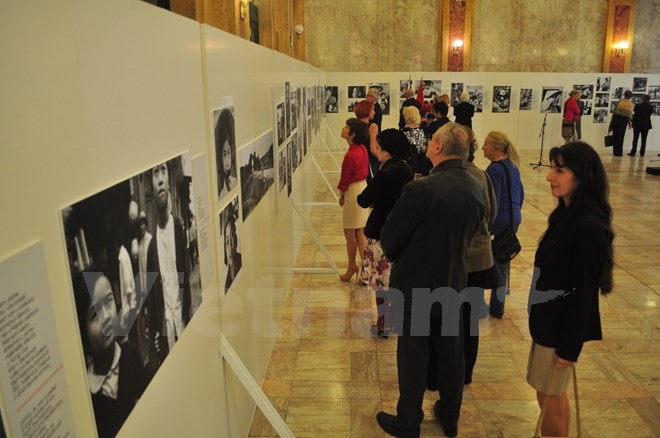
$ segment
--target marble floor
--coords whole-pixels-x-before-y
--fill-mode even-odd
[[[375,312],[372,294],[368,289],[355,283],[342,283],[336,274],[296,274],[293,278],[279,332],[262,388],[297,437],[385,437],[374,419],[379,410],[394,413],[398,395],[395,336],[385,339],[373,339],[368,332]],[[660,177],[646,174],[644,170],[657,153],[648,153],[645,158],[612,157],[602,148],[601,155],[610,180],[610,200],[614,208],[615,246],[615,290],[601,301],[604,341],[587,343],[577,365],[583,435],[590,437],[660,437],[660,199]],[[536,245],[554,203],[545,180],[547,168],[532,169],[529,163],[539,161],[538,153],[522,151],[521,170],[526,193],[519,235],[524,251],[512,262],[511,293],[507,300],[504,319],[481,319],[480,349],[472,384],[465,387],[459,429],[459,437],[532,437],[539,411],[533,390],[525,382],[526,364],[530,338],[527,326],[526,305]],[[312,209],[311,220],[323,243],[343,272],[346,260],[340,207],[323,206]],[[327,267],[327,261],[309,236],[304,236],[297,267]],[[438,394],[426,391],[422,437],[444,437],[431,409]],[[249,436],[254,437],[278,436],[258,409]],[[318,201],[332,200],[324,185],[320,184],[315,195]],[[488,163],[480,156],[476,163],[484,169]],[[571,436],[576,436],[575,421],[571,421]]]

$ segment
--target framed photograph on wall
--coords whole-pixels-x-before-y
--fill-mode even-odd
[[[348,86],[348,97],[351,99],[364,99],[366,96],[366,86],[360,85],[356,85],[352,86]]]
[[[325,89],[324,112],[327,113],[338,113],[338,86],[326,86]]]
[[[224,286],[224,291],[226,295],[242,269],[242,258],[240,240],[240,222],[238,219],[239,213],[238,208],[238,196],[235,196],[223,209],[219,215],[220,232],[221,240],[220,247],[221,245],[220,255],[223,262],[225,275]]]
[[[451,106],[456,106],[459,102],[460,104],[460,96],[463,90],[464,83],[451,83],[451,97],[450,95]]]
[[[493,94],[492,113],[507,113],[510,111],[511,97],[511,86],[493,86]]]
[[[369,88],[374,88],[378,90],[379,94],[378,101],[376,102],[381,108],[383,115],[390,115],[390,83],[369,83]]]
[[[236,165],[236,142],[233,97],[223,99],[224,106],[217,109],[213,110],[215,155],[216,165],[216,175],[218,199],[221,199],[238,185]]]
[[[87,376],[98,436],[115,436],[150,382],[184,333],[202,301],[202,292],[192,176],[192,162],[190,152],[156,164],[153,167],[62,209],[61,215],[68,262],[81,337],[80,342],[88,371]],[[171,309],[166,310],[165,301],[175,291]],[[123,395],[115,399],[107,391],[117,391]]]
[[[652,101],[656,100],[660,100],[660,85],[649,85],[648,88],[647,94],[649,94]]]
[[[287,184],[287,196],[290,197],[292,192],[292,153],[291,142],[287,142],[286,146],[287,154],[287,165],[286,170],[287,174],[286,178]]]
[[[247,219],[250,214],[257,206],[273,183],[275,178],[274,161],[274,154],[271,131],[265,133],[252,142],[243,147],[239,151],[240,159],[241,193],[243,221]],[[297,138],[294,133],[293,138]]]
[[[594,106],[597,108],[605,108],[609,106],[609,94],[607,93],[596,93],[596,96],[594,102]]]
[[[541,113],[561,113],[563,104],[562,100],[563,94],[563,87],[549,86],[543,86],[542,89],[541,105],[540,108]]]
[[[609,76],[601,76],[597,78],[596,87],[596,92],[608,92],[610,91],[611,83],[611,77]]]
[[[633,80],[633,84],[632,91],[635,93],[642,93],[646,92],[648,78],[644,77],[634,77]]]
[[[278,188],[280,193],[284,189],[287,183],[287,170],[286,172],[287,164],[287,150],[285,146],[278,151],[278,172],[279,184]]]
[[[466,86],[466,89],[470,96],[469,102],[474,106],[474,113],[483,113],[484,95],[484,86]]]
[[[592,114],[592,100],[581,100],[583,105],[583,116],[587,116]]]
[[[413,88],[413,82],[411,77],[407,78],[409,79],[402,79],[398,82],[400,82],[400,91],[399,96],[401,99],[405,99],[405,93],[406,89]]]
[[[580,99],[582,100],[586,100],[593,99],[594,87],[592,84],[574,84],[572,89],[579,90],[580,92]]]
[[[532,109],[533,93],[533,88],[520,88],[520,92],[519,111],[529,111]]]
[[[594,111],[593,122],[596,123],[606,123],[608,117],[608,113],[607,109],[597,109]]]
[[[291,133],[291,119],[290,96],[290,82],[286,81],[285,84],[285,118],[286,122],[285,127],[286,138],[288,139]]]

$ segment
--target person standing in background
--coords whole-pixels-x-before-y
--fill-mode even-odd
[[[645,154],[646,143],[648,132],[652,127],[651,120],[651,116],[653,113],[653,107],[650,103],[650,95],[645,94],[642,102],[635,105],[632,122],[633,130],[633,140],[631,152],[627,154],[630,156],[635,156],[637,149],[638,140],[641,133],[641,142],[640,155],[642,158]]]
[[[613,151],[613,155],[618,157],[623,155],[623,145],[626,128],[632,127],[633,105],[631,100],[632,94],[631,90],[626,90],[624,94],[624,98],[620,99],[617,103],[611,120],[609,126],[609,131],[613,132],[614,140]]]
[[[565,143],[573,141],[577,138],[577,123],[580,119],[580,108],[578,104],[579,99],[580,95],[580,91],[573,89],[570,94],[568,98],[564,104],[564,114],[563,119],[562,128],[567,124],[573,125],[572,134],[573,135],[564,137]]]
[[[463,91],[460,96],[461,102],[454,107],[455,122],[463,125],[467,127],[472,128],[472,118],[474,115],[474,106],[470,102],[470,96],[467,91]]]

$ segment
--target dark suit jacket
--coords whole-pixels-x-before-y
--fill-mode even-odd
[[[652,129],[651,118],[652,113],[653,115],[653,107],[650,103],[646,102],[647,103],[641,102],[643,103],[636,104],[634,108],[633,121],[633,128],[642,131]]]
[[[485,190],[479,181],[467,172],[460,159],[451,159],[443,162],[433,168],[429,176],[412,181],[405,186],[401,196],[390,213],[381,232],[381,245],[388,258],[394,262],[390,278],[390,286],[404,294],[406,313],[410,308],[413,297],[417,299],[427,292],[419,290],[413,292],[413,288],[430,288],[449,287],[460,293],[465,287],[467,282],[466,261],[467,248],[483,217]],[[436,304],[431,313],[441,316],[441,310]]]
[[[365,236],[376,240],[380,240],[380,231],[390,211],[398,199],[405,184],[413,180],[413,174],[411,169],[403,159],[399,158],[391,158],[383,163],[380,169],[368,185],[357,198],[358,204],[364,208],[373,207],[364,229]]]
[[[370,121],[377,125],[379,133],[381,131],[382,119],[383,114],[382,113],[382,109],[378,101],[374,101],[374,109],[375,113],[374,118]]]
[[[447,117],[443,117],[445,118],[436,119],[432,122],[429,125],[425,133],[428,136],[433,136],[434,133],[441,127],[450,122],[449,118]]]
[[[400,109],[399,128],[400,129],[401,129],[406,125],[405,120],[403,116],[403,109],[408,106],[413,106],[417,107],[418,110],[421,110],[421,103],[414,97],[410,97],[403,102]]]
[[[159,364],[163,362],[169,351],[169,342],[174,344],[175,340],[169,340],[166,336],[165,308],[157,245],[157,232],[155,232],[149,246],[147,254],[147,275],[155,275],[155,281],[147,297],[146,303],[149,317],[148,325],[151,348],[155,351]],[[182,292],[182,320],[185,326],[190,321],[191,299],[190,270],[187,253],[186,237],[183,225],[179,219],[173,216],[174,224],[176,266]],[[159,349],[155,345],[156,333],[159,335]],[[149,364],[151,368],[155,364]]]
[[[474,106],[468,102],[462,102],[454,106],[454,110],[455,122],[468,127],[472,128],[472,124],[471,121],[474,114]]]

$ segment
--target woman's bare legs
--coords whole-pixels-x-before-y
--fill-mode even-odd
[[[339,275],[342,281],[350,281],[351,277],[360,270],[356,264],[356,254],[358,246],[358,241],[355,229],[344,229],[344,233],[346,241],[347,255],[348,262],[346,274]]]
[[[357,248],[359,251],[361,262],[362,260],[363,262],[366,249],[367,242],[366,237],[364,233],[364,228],[360,228],[358,229],[354,229],[357,243]],[[355,261],[355,257],[354,255],[354,259]]]
[[[540,407],[542,408],[546,397],[549,397],[548,403],[542,424],[542,436],[567,437],[569,433],[570,417],[570,411],[567,392],[560,396],[547,395],[537,390],[537,399]]]

